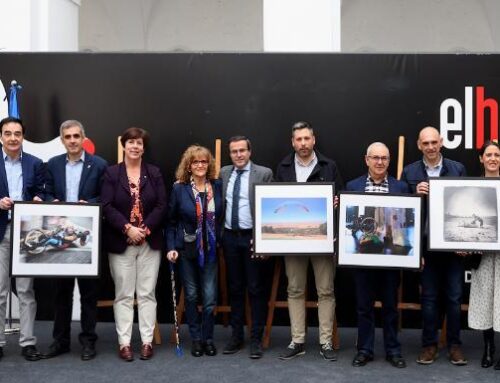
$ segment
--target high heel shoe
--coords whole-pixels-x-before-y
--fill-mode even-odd
[[[484,350],[483,355],[481,361],[481,367],[488,368],[492,366],[494,362],[495,347],[494,338],[494,334],[493,329],[483,330],[484,346]],[[495,369],[500,369],[500,361],[495,365]]]

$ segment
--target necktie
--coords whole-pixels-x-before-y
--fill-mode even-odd
[[[239,204],[241,184],[241,175],[245,171],[241,169],[237,169],[237,176],[235,180],[233,189],[232,198],[231,224],[231,230],[239,230],[239,219],[238,215],[239,211]]]

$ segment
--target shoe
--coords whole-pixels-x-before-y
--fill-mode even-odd
[[[250,347],[250,352],[249,357],[252,359],[259,359],[263,357],[263,352],[261,344],[259,341],[252,341]]]
[[[65,353],[71,352],[69,346],[63,346],[59,343],[57,342],[53,342],[49,347],[49,348],[46,353],[44,353],[40,355],[41,359],[47,359],[55,357]]]
[[[289,360],[294,358],[305,354],[305,348],[303,343],[296,343],[292,341],[288,346],[284,353],[282,353],[279,357],[279,359],[284,360]]]
[[[429,365],[427,364],[432,364],[438,357],[438,350],[436,345],[433,345],[429,346],[423,347],[421,352],[416,361],[418,364]]]
[[[25,360],[30,361],[36,361],[41,359],[41,355],[39,351],[37,349],[35,345],[30,345],[22,347],[22,350],[21,355],[24,356]]]
[[[205,355],[210,356],[214,356],[217,354],[217,350],[213,342],[211,341],[205,343],[203,348]]]
[[[333,348],[332,344],[328,342],[320,345],[320,355],[322,355],[325,360],[331,361],[335,361],[337,360],[337,356],[336,352]]]
[[[496,370],[500,370],[500,358],[495,365],[494,368]]]
[[[87,344],[82,347],[81,356],[81,360],[86,361],[90,360],[95,358],[96,354],[95,345],[93,344]]]
[[[400,368],[406,368],[407,366],[404,358],[400,355],[387,355],[386,357],[386,361],[388,361],[393,367]]]
[[[223,354],[234,354],[240,351],[243,347],[243,341],[237,338],[231,337],[231,338],[223,350]]]
[[[132,349],[130,345],[128,345],[121,347],[119,350],[119,357],[125,361],[130,362],[134,360],[134,357]]]
[[[483,355],[481,361],[481,367],[488,368],[492,366],[494,362],[495,347],[494,338],[494,333],[492,329],[483,331],[484,345],[484,350]]]
[[[450,362],[454,365],[459,366],[467,365],[468,361],[463,354],[460,345],[452,345],[449,350],[449,358]]]
[[[142,345],[140,355],[140,359],[143,360],[148,360],[152,358],[153,356],[153,348],[151,343],[146,343]]]
[[[192,342],[191,354],[195,357],[199,357],[203,356],[203,347],[201,341],[197,340],[196,340]]]
[[[365,366],[368,362],[373,361],[373,356],[362,352],[358,352],[354,358],[352,362],[352,366],[357,367],[361,367]]]
[[[3,358],[4,354],[3,352],[3,348],[1,346],[0,349],[0,359]]]

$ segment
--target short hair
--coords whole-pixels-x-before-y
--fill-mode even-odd
[[[309,129],[312,135],[314,135],[314,132],[312,126],[308,122],[302,121],[297,121],[299,122],[295,122],[292,127],[292,137],[293,137],[296,130]]]
[[[235,135],[237,136],[232,136],[228,141],[228,148],[231,143],[241,141],[246,141],[248,150],[251,151],[251,143],[249,139],[245,136],[241,135]]]
[[[190,167],[195,158],[199,156],[203,156],[207,158],[208,162],[207,175],[207,179],[211,180],[216,179],[215,161],[209,149],[197,144],[195,144],[188,147],[184,152],[182,156],[179,164],[176,171],[176,180],[183,183],[190,183],[191,174]]]
[[[368,156],[370,152],[373,148],[377,146],[381,146],[387,149],[388,153],[390,153],[389,148],[384,143],[380,142],[373,142],[367,147],[366,154]]]
[[[125,143],[130,139],[142,139],[144,148],[148,147],[149,139],[149,133],[144,129],[136,127],[130,127],[123,132],[121,136],[120,141],[123,147],[125,147]]]
[[[22,134],[25,135],[26,128],[25,127],[21,119],[14,117],[6,117],[0,121],[0,134],[3,133],[3,126],[9,123],[16,123],[20,125],[22,129]]]
[[[82,136],[85,137],[85,131],[82,123],[76,120],[65,120],[60,126],[60,136],[62,139],[63,135],[63,131],[72,127],[79,127],[81,132]]]

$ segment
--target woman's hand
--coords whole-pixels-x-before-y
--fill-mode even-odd
[[[176,250],[172,250],[168,252],[166,256],[169,262],[175,263],[178,258],[178,252]]]
[[[133,226],[132,226],[127,230],[126,234],[131,243],[136,244],[137,244],[144,240],[146,236],[146,232],[144,229]]]

